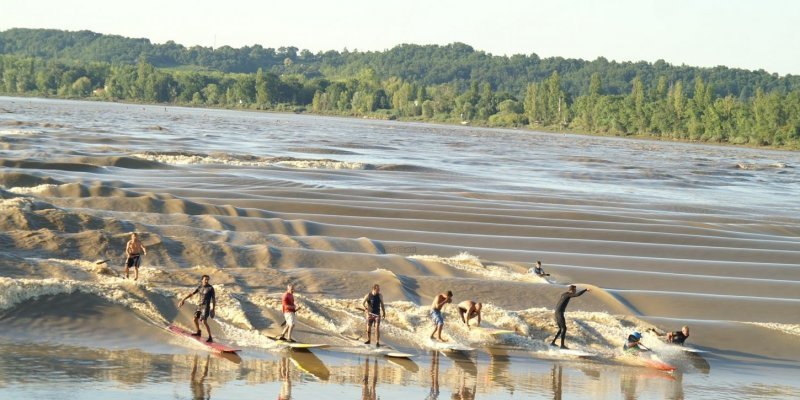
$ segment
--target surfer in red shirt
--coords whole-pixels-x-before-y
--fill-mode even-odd
[[[292,332],[295,322],[295,313],[296,309],[293,296],[294,288],[294,284],[288,284],[287,289],[282,298],[282,310],[286,323],[286,325],[278,340],[288,341],[293,343],[296,341],[292,339]]]

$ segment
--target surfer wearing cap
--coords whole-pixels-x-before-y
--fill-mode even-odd
[[[207,320],[209,317],[213,319],[215,315],[216,301],[214,288],[209,283],[210,278],[209,275],[202,275],[201,284],[192,292],[183,298],[179,303],[179,307],[181,307],[187,299],[195,294],[199,294],[201,301],[194,315],[194,324],[196,328],[196,332],[191,336],[201,336],[201,331],[199,321],[202,321],[208,335],[207,342],[211,343],[213,340]]]
[[[376,338],[376,346],[380,348],[380,324],[382,319],[385,318],[385,309],[383,300],[380,291],[380,287],[378,284],[374,284],[371,292],[367,294],[362,302],[362,305],[365,311],[367,320],[367,339],[364,344],[371,344],[371,333],[372,325],[375,324]]]
[[[555,308],[555,319],[559,329],[556,335],[552,341],[550,346],[556,346],[556,341],[560,335],[561,341],[560,348],[567,349],[565,345],[565,340],[567,328],[564,314],[567,306],[571,298],[581,296],[590,289],[586,288],[576,293],[576,285],[570,285],[568,291],[562,294]]]
[[[286,325],[280,336],[277,340],[281,340],[296,343],[292,338],[292,332],[295,322],[295,314],[296,310],[293,293],[294,291],[294,285],[290,283],[287,285],[287,289],[282,298],[282,310],[286,323]]]
[[[126,245],[125,278],[129,278],[129,271],[132,266],[135,272],[134,280],[138,280],[139,269],[141,256],[147,254],[146,248],[143,245],[139,239],[137,233],[133,232],[130,238]]]
[[[434,299],[431,305],[430,314],[434,326],[434,330],[430,336],[433,340],[437,334],[438,336],[438,341],[445,342],[446,340],[442,338],[441,333],[444,323],[444,317],[442,314],[442,309],[445,304],[453,302],[452,301],[453,292],[448,290],[446,293],[438,294]]]
[[[649,351],[649,349],[644,346],[641,342],[642,334],[638,332],[634,332],[628,336],[627,341],[623,347],[623,349],[626,353],[633,354],[637,354],[642,351]]]
[[[458,304],[457,308],[463,322],[467,325],[468,329],[470,329],[469,320],[477,317],[477,325],[475,326],[480,326],[481,320],[481,313],[482,305],[481,303],[477,303],[471,300],[465,300]]]

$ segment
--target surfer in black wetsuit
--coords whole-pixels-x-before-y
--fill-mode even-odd
[[[562,294],[555,308],[555,319],[559,329],[556,335],[552,341],[550,346],[556,346],[556,340],[561,336],[561,343],[560,347],[563,349],[567,349],[564,343],[567,329],[564,312],[571,298],[580,296],[589,290],[589,288],[576,292],[576,285],[570,285],[568,291]]]
[[[371,292],[366,295],[362,303],[366,314],[367,322],[367,339],[364,344],[371,344],[371,330],[373,323],[376,325],[376,346],[380,347],[380,324],[382,319],[385,318],[385,309],[379,285],[375,284],[372,289]]]
[[[208,334],[207,342],[213,342],[212,336],[210,330],[207,320],[209,317],[214,318],[215,315],[216,301],[214,288],[209,283],[210,277],[207,275],[203,275],[201,283],[194,291],[183,298],[179,303],[179,307],[181,307],[187,299],[195,294],[199,294],[201,301],[194,316],[194,323],[197,331],[192,336],[201,336],[199,321],[202,321]]]
[[[667,341],[674,344],[683,345],[685,341],[689,336],[689,326],[683,326],[681,330],[667,333]]]

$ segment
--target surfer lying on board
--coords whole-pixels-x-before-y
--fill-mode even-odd
[[[555,308],[554,316],[559,329],[556,335],[552,341],[550,346],[556,346],[556,340],[561,336],[561,342],[560,346],[563,350],[568,348],[564,345],[567,328],[564,314],[567,306],[571,298],[580,296],[589,290],[588,288],[576,293],[576,285],[570,285],[567,292],[562,294]]]
[[[281,340],[295,343],[296,341],[292,339],[292,333],[295,322],[295,316],[296,308],[293,295],[294,289],[294,285],[290,283],[287,285],[287,289],[282,298],[282,310],[286,323],[286,325],[280,336],[277,340]]]
[[[642,337],[641,333],[637,332],[633,332],[630,336],[629,334],[626,344],[623,346],[623,350],[627,353],[632,354],[637,354],[643,351],[649,351],[650,349],[646,347],[640,342]]]
[[[364,344],[371,344],[371,330],[373,323],[375,324],[376,336],[376,346],[380,348],[380,327],[381,319],[385,317],[385,309],[383,300],[380,291],[380,287],[378,284],[374,284],[371,292],[366,295],[362,303],[366,314],[367,322],[367,339]]]
[[[684,326],[678,331],[669,332],[665,334],[660,333],[653,328],[649,329],[658,336],[666,336],[666,342],[683,346],[685,341],[690,335],[689,326]]]
[[[179,307],[181,307],[187,299],[195,294],[199,294],[201,300],[197,310],[194,315],[194,324],[196,328],[196,332],[192,336],[201,336],[199,321],[202,321],[208,335],[207,342],[213,342],[212,336],[210,330],[207,320],[209,317],[214,318],[216,305],[216,301],[214,288],[209,283],[210,277],[207,275],[202,275],[201,283],[194,291],[183,298],[179,303]]]
[[[441,333],[444,323],[444,317],[442,314],[442,309],[445,304],[453,302],[452,301],[453,292],[448,290],[448,292],[437,295],[434,299],[431,305],[430,314],[432,321],[434,325],[434,329],[430,336],[433,340],[438,333],[438,341],[445,342],[446,340],[442,338]]]
[[[481,320],[481,313],[482,305],[481,303],[477,303],[471,300],[465,300],[458,304],[457,308],[463,322],[467,325],[468,329],[470,328],[469,321],[471,319],[477,317],[477,325],[475,326],[480,326]]]
[[[537,260],[536,265],[535,267],[528,270],[528,273],[533,274],[540,277],[550,276],[550,274],[545,272],[542,267],[541,261]]]
[[[146,255],[147,253],[146,249],[138,237],[137,233],[132,233],[130,239],[126,245],[125,278],[129,278],[129,271],[131,267],[134,267],[135,275],[134,279],[138,281],[139,268],[142,255]]]

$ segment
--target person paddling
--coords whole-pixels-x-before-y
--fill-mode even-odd
[[[561,339],[560,349],[569,349],[565,345],[565,340],[567,329],[565,318],[565,310],[571,298],[580,296],[590,290],[587,288],[576,293],[576,285],[570,285],[568,291],[562,294],[555,308],[554,316],[559,329],[556,335],[552,341],[550,346],[556,346],[556,341],[560,335]]]
[[[200,298],[200,303],[197,310],[194,315],[194,324],[197,331],[191,336],[201,336],[201,331],[199,321],[202,321],[208,335],[207,342],[213,342],[212,335],[207,320],[209,317],[214,319],[216,305],[215,290],[209,283],[210,279],[209,275],[202,275],[201,283],[194,291],[183,298],[179,303],[179,307],[181,307],[187,299],[195,294],[199,294]]]
[[[370,344],[371,342],[371,329],[373,324],[375,324],[376,337],[376,346],[380,348],[380,326],[381,320],[385,318],[385,309],[383,299],[380,290],[380,286],[375,283],[371,291],[371,292],[367,294],[362,302],[366,314],[367,322],[367,340],[363,343]]]
[[[633,354],[637,354],[643,351],[650,351],[650,349],[641,344],[642,334],[637,331],[629,335],[623,349],[626,353]]]

